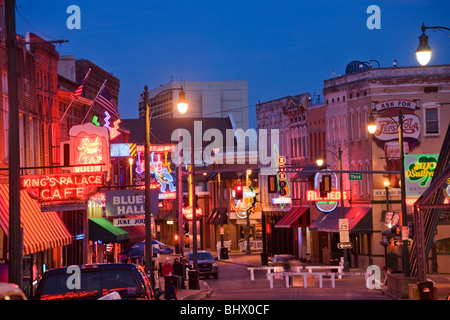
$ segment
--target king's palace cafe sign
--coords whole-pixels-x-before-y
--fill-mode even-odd
[[[27,191],[34,199],[38,200],[38,202],[51,204],[73,202],[87,201],[89,197],[97,192],[97,188],[104,185],[104,174],[100,172],[98,173],[66,173],[58,174],[36,175],[27,175],[21,177],[21,188]]]

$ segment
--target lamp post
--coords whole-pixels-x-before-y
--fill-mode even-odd
[[[450,30],[450,28],[438,26],[434,26],[428,27],[424,25],[424,22],[421,27],[422,33],[420,37],[419,35],[419,45],[416,51],[416,57],[418,61],[422,66],[427,65],[431,58],[432,53],[431,49],[428,44],[428,37],[425,33],[426,29],[441,30]]]
[[[151,284],[154,285],[153,264],[152,239],[151,238],[151,216],[150,171],[150,124],[151,120],[150,115],[150,108],[148,86],[145,84],[144,91],[145,121],[144,165],[145,171],[145,251],[144,255],[145,259],[146,271],[150,275]],[[153,101],[160,95],[166,92],[176,90],[181,90],[179,93],[179,99],[177,105],[178,110],[183,114],[187,111],[188,105],[185,98],[185,94],[182,87],[180,88],[172,88],[162,91],[152,98]],[[179,224],[182,231],[181,196],[179,198],[179,211],[178,209],[179,217]],[[182,183],[181,182],[182,177],[181,174],[181,158],[179,158],[179,193],[180,195]],[[182,252],[182,247],[180,244],[180,252]],[[182,236],[182,233],[180,233],[180,240]],[[181,154],[181,147],[180,152]]]
[[[390,116],[381,112],[377,112],[377,114],[382,115],[388,117],[397,124],[398,128],[399,134],[400,160],[400,177],[401,199],[401,211],[402,227],[408,227],[407,220],[406,197],[406,183],[405,178],[404,157],[403,134],[403,118],[402,111],[403,110],[399,109],[398,114],[398,119],[397,121]],[[408,240],[403,240],[403,263],[404,273],[405,277],[409,277],[410,273],[409,261]],[[368,129],[369,133],[373,134],[377,131],[377,127],[375,123],[373,115],[371,115],[369,120]]]
[[[343,187],[343,183],[342,162],[342,156],[343,150],[342,152],[341,147],[338,147],[338,151],[337,155],[335,152],[325,149],[323,149],[319,150],[319,152],[323,151],[332,153],[338,160],[338,165],[340,173],[340,189],[341,197],[340,195],[341,213],[341,218],[345,220],[345,208],[344,204]],[[348,249],[343,249],[344,265],[344,271],[347,272],[349,271],[348,254]],[[323,165],[324,161],[320,154],[319,154],[317,159],[316,162],[319,167]]]
[[[390,183],[388,179],[385,179],[384,182],[386,197],[386,210],[389,211],[389,191]]]

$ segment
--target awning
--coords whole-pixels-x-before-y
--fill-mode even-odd
[[[30,196],[25,190],[20,191],[20,202],[21,224],[23,228],[23,254],[27,255],[53,248],[65,246],[72,243],[73,237],[67,228],[57,212],[42,212],[39,203]],[[0,226],[7,236],[9,233],[9,184],[0,184]]]
[[[294,206],[280,221],[279,221],[275,224],[275,228],[292,228],[305,227],[309,226],[309,221],[308,217],[309,211],[309,207]]]
[[[345,210],[345,218],[348,219],[350,233],[369,233],[373,231],[372,222],[372,212],[370,207],[346,207]],[[339,219],[341,219],[341,207],[338,207],[332,211],[328,213],[323,213],[313,222],[309,228],[314,231],[335,232],[339,232]]]
[[[220,224],[222,215],[223,217],[223,224],[227,224],[228,223],[227,210],[226,208],[222,208],[221,210],[217,209],[214,209],[212,213],[209,216],[207,220],[207,223],[212,224]]]
[[[119,227],[115,227],[112,222],[105,218],[89,218],[89,241],[100,241],[108,243],[113,243],[124,242],[129,239],[129,233],[126,231]]]
[[[218,210],[214,208],[212,212],[209,215],[206,221],[209,224],[213,224],[213,222],[215,218],[215,217],[218,213]]]
[[[142,241],[145,239],[145,226],[143,225],[136,225],[138,226],[119,227],[122,229],[127,232],[128,232],[129,236],[128,241],[129,243],[133,243],[137,242]]]

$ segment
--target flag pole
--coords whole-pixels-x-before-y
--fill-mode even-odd
[[[83,120],[81,123],[82,124],[83,124],[91,110],[97,99],[99,95],[102,91],[104,88],[107,81],[106,79],[105,79],[101,87],[92,103]]]
[[[76,97],[77,96],[73,95],[72,99],[69,105],[66,109],[64,113],[59,122],[61,123],[66,114],[71,106]],[[85,83],[87,78],[89,75],[91,71],[91,68],[89,68],[88,72],[86,74],[84,79],[83,80],[83,81],[80,86],[84,86]],[[81,91],[80,94],[81,96]]]

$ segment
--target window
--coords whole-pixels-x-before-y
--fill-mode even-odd
[[[437,254],[450,254],[450,238],[445,238],[447,239],[444,239],[436,241],[436,250]]]
[[[354,139],[354,114],[352,111],[350,114],[350,141],[353,141]]]
[[[2,70],[2,92],[6,94],[8,93],[8,75],[6,70]]]
[[[2,109],[3,115],[4,134],[4,138],[5,158],[8,159],[9,157],[9,106],[8,97],[7,95],[3,95],[3,111]]]
[[[357,115],[357,136],[358,140],[361,140],[361,113],[359,109],[358,108]]]
[[[438,135],[439,133],[439,109],[436,107],[428,107],[430,108],[425,108],[425,134],[428,135]]]

